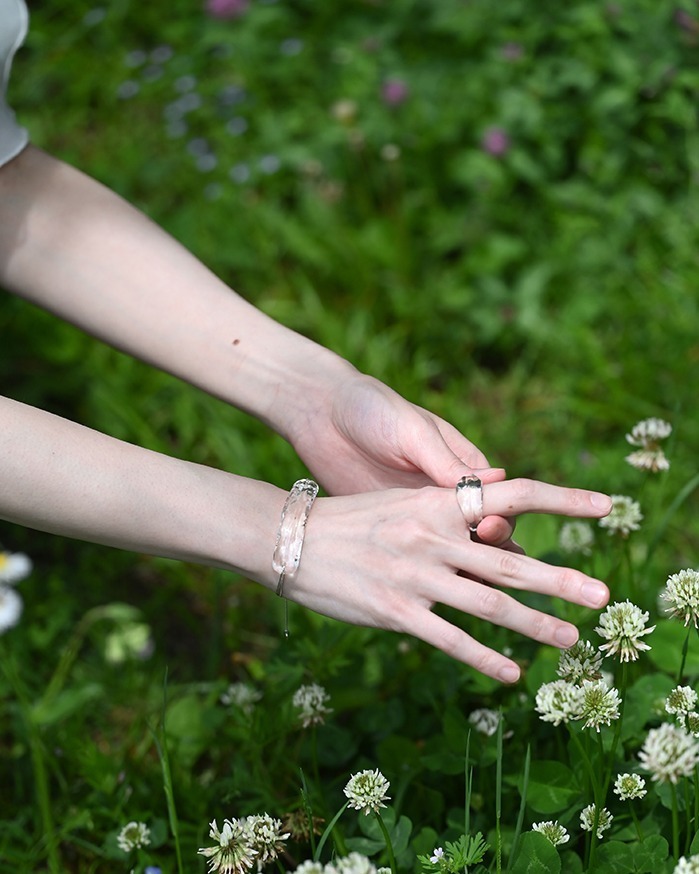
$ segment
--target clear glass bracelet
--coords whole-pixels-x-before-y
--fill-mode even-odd
[[[284,584],[288,580],[293,580],[299,567],[307,520],[314,501],[318,493],[319,487],[312,479],[302,479],[294,483],[282,510],[276,544],[272,561],[273,570],[279,575],[276,591],[277,596],[283,597]]]

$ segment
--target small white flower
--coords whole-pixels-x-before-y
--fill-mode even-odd
[[[262,697],[262,693],[250,684],[243,682],[237,682],[229,685],[226,691],[220,695],[220,699],[221,703],[227,706],[235,706],[247,715],[251,714],[256,703],[260,701]]]
[[[656,472],[669,469],[669,463],[660,445],[660,441],[668,437],[672,430],[671,425],[663,420],[656,418],[649,418],[638,423],[626,437],[627,443],[640,448],[626,457],[626,461],[634,467],[638,469]]]
[[[311,860],[307,860],[300,864],[294,869],[296,874],[324,874],[325,866],[320,862]]]
[[[664,591],[660,594],[660,599],[665,601],[669,604],[665,611],[672,616],[683,618],[686,627],[691,620],[696,628],[699,617],[699,572],[692,569],[684,569],[669,576]]]
[[[495,734],[497,730],[501,716],[499,711],[487,709],[478,709],[470,713],[468,720],[478,732],[490,737]]]
[[[646,629],[645,624],[649,617],[648,612],[644,612],[630,601],[617,602],[609,606],[600,617],[600,625],[594,630],[608,641],[599,647],[601,651],[607,650],[607,655],[619,655],[621,662],[635,661],[638,657],[639,652],[649,650],[650,646],[640,640],[643,636],[652,632],[655,626]]]
[[[197,852],[207,858],[209,874],[217,870],[223,874],[245,874],[252,869],[257,853],[252,844],[252,838],[243,820],[230,820],[226,819],[222,829],[218,830],[216,819],[211,823],[209,837],[217,843],[215,847],[200,848]]]
[[[389,798],[386,794],[390,784],[382,774],[377,770],[365,770],[351,776],[344,789],[344,794],[349,798],[349,807],[359,810],[363,810],[366,815],[373,811],[377,812]]]
[[[106,636],[104,646],[104,658],[111,664],[120,664],[128,660],[145,660],[152,655],[154,648],[150,627],[147,623],[133,622],[128,622],[115,629]]]
[[[645,781],[640,775],[631,773],[622,773],[617,775],[613,790],[620,800],[641,799],[648,793],[645,787]]]
[[[639,470],[647,470],[656,473],[662,471],[668,470],[670,466],[669,462],[662,449],[659,447],[654,449],[643,449],[632,452],[625,459],[631,466]]]
[[[672,431],[672,426],[667,422],[658,418],[652,417],[637,423],[626,437],[627,442],[631,445],[648,449],[653,447],[660,441],[667,438]]]
[[[687,715],[696,709],[698,697],[697,692],[688,686],[678,686],[672,690],[665,702],[665,709],[668,714],[673,715],[683,716]]]
[[[557,726],[562,722],[566,723],[579,717],[582,700],[582,692],[581,688],[565,680],[557,680],[542,685],[537,692],[535,700],[535,708],[543,721],[552,723]]]
[[[630,532],[638,530],[643,517],[639,504],[628,496],[618,495],[612,495],[613,506],[609,515],[601,519],[598,524],[603,528],[607,529],[610,535],[617,533],[626,538]]]
[[[580,813],[580,820],[581,828],[585,831],[592,831],[594,827],[596,808],[595,804],[590,804]],[[598,839],[602,839],[604,831],[610,828],[614,816],[604,807],[599,812],[596,832]]]
[[[670,723],[663,723],[658,727],[650,730],[639,754],[639,759],[645,770],[649,771],[653,780],[659,782],[676,784],[681,777],[687,777],[693,775],[695,766],[699,763],[699,742],[689,733],[682,728]]]
[[[0,550],[0,585],[5,586],[14,585],[28,576],[32,570],[32,563],[28,556],[22,553],[11,553]]]
[[[144,847],[150,845],[150,830],[146,824],[141,822],[132,821],[123,827],[117,837],[117,843],[120,849],[127,853],[140,847]]]
[[[301,686],[293,696],[293,706],[300,710],[299,717],[304,728],[317,724],[323,724],[326,716],[332,712],[332,708],[326,707],[326,703],[331,698],[322,686],[315,683]]]
[[[334,859],[333,862],[326,865],[324,874],[378,874],[377,870],[369,858],[357,852],[352,852],[347,856]]]
[[[699,874],[699,855],[694,855],[690,857],[681,857],[673,871],[673,874]]]
[[[546,821],[532,824],[532,830],[540,833],[546,837],[554,846],[559,846],[569,841],[570,837],[566,829],[556,821]]]
[[[559,657],[558,674],[562,679],[575,684],[579,684],[585,680],[596,680],[601,678],[602,674],[601,668],[604,655],[587,640],[579,640],[567,650],[562,650]]]
[[[7,586],[0,586],[0,634],[2,634],[11,628],[17,625],[21,617],[23,609],[23,602],[21,597],[14,589]]]
[[[563,552],[571,554],[579,553],[583,555],[590,555],[594,541],[594,535],[592,527],[589,523],[577,520],[564,523],[560,531],[559,538],[559,547]]]
[[[289,838],[289,833],[282,833],[282,820],[274,819],[265,813],[261,815],[252,815],[245,818],[244,824],[251,839],[252,845],[257,854],[256,859],[258,871],[267,863],[275,861],[284,847],[284,842]]]
[[[430,858],[430,862],[434,864],[438,864],[442,860],[444,856],[444,849],[441,847],[437,847]]]
[[[614,688],[609,688],[604,680],[591,681],[585,680],[581,687],[582,693],[578,718],[584,720],[584,728],[594,728],[599,733],[601,725],[610,725],[611,721],[618,719],[620,715],[620,700],[618,691]]]
[[[685,729],[695,737],[699,737],[699,713],[693,712],[687,714],[685,718]]]

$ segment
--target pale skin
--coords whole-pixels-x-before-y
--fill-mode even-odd
[[[444,604],[555,646],[570,646],[578,637],[574,625],[525,606],[502,589],[535,591],[598,609],[606,604],[610,594],[605,584],[574,570],[550,566],[524,555],[510,540],[516,516],[529,511],[596,519],[610,512],[609,496],[527,480],[505,480],[504,470],[490,468],[484,454],[448,423],[409,402],[330,351],[274,322],[234,292],[169,236],[106,187],[30,145],[0,170],[0,284],[102,339],[259,418],[288,440],[329,496],[318,498],[309,517],[301,567],[284,591],[289,599],[342,621],[410,633],[494,678],[513,683],[519,676],[518,665],[433,612],[434,604]],[[276,486],[151,452],[9,399],[0,399],[0,517],[42,530],[132,550],[215,566],[240,573],[274,590],[277,581],[270,562],[286,491]],[[472,543],[453,491],[458,478],[477,468],[484,483],[484,518]]]

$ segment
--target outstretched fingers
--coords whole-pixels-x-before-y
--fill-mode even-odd
[[[520,678],[520,670],[516,662],[479,642],[464,631],[422,606],[415,605],[403,618],[404,624],[402,630],[442,651],[449,656],[470,666],[478,671],[503,683],[513,684]]]
[[[611,511],[612,503],[611,498],[603,493],[574,488],[563,487],[525,478],[520,478],[499,482],[488,483],[483,492],[483,503],[484,515],[515,516],[526,512],[555,514],[583,518],[601,518]]]
[[[552,565],[509,550],[495,550],[491,547],[473,542],[464,542],[460,546],[452,548],[449,561],[454,568],[498,586],[535,592],[555,597],[595,609],[604,608],[610,597],[609,589],[603,582],[574,569]]]

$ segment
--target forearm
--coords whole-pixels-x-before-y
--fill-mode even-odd
[[[0,397],[0,481],[4,484],[0,496],[0,518],[49,532],[131,550],[238,571],[271,587],[273,581],[271,558],[285,492],[273,486],[149,451],[107,436],[32,407]]]
[[[273,321],[239,296],[164,231],[108,189],[78,171],[31,146],[0,170],[0,284],[123,350],[153,364],[258,417],[287,437],[294,415],[308,415],[303,406],[318,404],[339,376],[352,368],[333,353]]]

